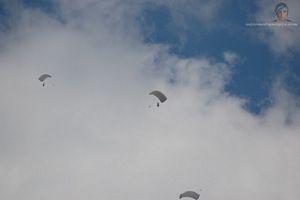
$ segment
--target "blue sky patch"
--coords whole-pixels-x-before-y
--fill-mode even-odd
[[[44,12],[50,14],[55,14],[57,10],[56,5],[54,0],[21,0],[22,4],[26,7],[40,9]]]
[[[8,30],[9,26],[10,26],[9,21],[9,17],[10,19],[11,14],[8,10],[6,6],[3,2],[0,2],[0,31],[2,32],[6,32],[4,31]]]
[[[246,109],[253,113],[259,114],[271,105],[270,92],[274,80],[284,69],[284,63],[283,59],[277,57],[267,45],[253,36],[249,27],[245,27],[245,23],[253,21],[257,8],[255,4],[251,2],[244,2],[236,3],[226,2],[224,7],[219,10],[217,20],[214,20],[215,26],[211,29],[205,27],[210,25],[202,22],[194,17],[186,14],[184,22],[185,22],[184,28],[177,24],[172,17],[170,11],[167,7],[150,4],[146,5],[140,17],[137,19],[141,26],[141,31],[144,36],[145,43],[160,43],[170,45],[170,53],[178,55],[176,56],[189,58],[202,56],[215,57],[219,62],[223,62],[222,57],[224,51],[231,51],[237,53],[243,61],[232,67],[233,73],[232,78],[224,90],[234,96],[245,98],[249,101],[245,106]],[[287,85],[294,94],[300,95],[299,79],[300,81],[299,62],[295,59],[289,59],[289,73],[286,73],[286,80]]]

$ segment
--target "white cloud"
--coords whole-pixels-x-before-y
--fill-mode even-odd
[[[229,51],[225,51],[224,53],[223,51],[223,56],[225,61],[231,65],[235,64],[239,59],[239,57],[236,53]]]
[[[0,89],[1,93],[0,110],[0,199],[22,200],[50,199],[66,200],[97,199],[175,199],[182,191],[203,189],[200,199],[299,199],[300,195],[298,188],[300,182],[299,135],[299,112],[293,104],[281,106],[284,101],[276,101],[271,109],[262,116],[253,116],[242,109],[243,100],[231,97],[222,91],[230,74],[227,64],[214,62],[204,57],[196,59],[182,59],[167,53],[161,45],[154,46],[142,44],[134,22],[130,23],[134,12],[126,3],[103,1],[75,2],[63,1],[62,11],[68,22],[63,25],[39,12],[24,11],[22,19],[5,42],[8,48],[0,54]],[[160,89],[166,93],[168,100],[156,109],[154,100],[147,93],[153,89]],[[37,78],[41,73],[49,73],[53,75],[52,84],[42,87]],[[284,123],[286,118],[280,118],[286,110],[286,106],[292,108],[294,112],[291,125]]]

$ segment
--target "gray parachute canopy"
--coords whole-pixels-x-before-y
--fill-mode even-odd
[[[155,90],[151,92],[150,91],[149,95],[153,95],[157,97],[160,101],[162,103],[167,100],[167,98],[162,92]]]
[[[184,197],[188,197],[192,198],[196,200],[198,200],[200,196],[199,194],[193,191],[187,191],[181,194],[180,195],[179,197],[180,199]]]
[[[46,79],[52,77],[52,76],[48,74],[45,74],[41,75],[38,79],[42,82]]]

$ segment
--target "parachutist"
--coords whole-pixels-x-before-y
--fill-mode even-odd
[[[43,88],[45,85],[45,81],[47,78],[51,78],[52,76],[48,74],[44,74],[42,75],[38,78],[41,83],[42,81],[43,85],[42,84]]]
[[[162,92],[155,90],[151,92],[150,91],[149,95],[153,95],[157,97],[161,103],[165,102],[167,99],[167,98]],[[158,101],[156,105],[157,105],[158,108],[160,105]]]

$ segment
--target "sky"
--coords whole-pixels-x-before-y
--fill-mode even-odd
[[[152,200],[178,199],[182,192],[192,190],[198,192],[201,200],[253,200],[279,200],[283,199],[296,200],[300,199],[300,133],[300,41],[299,26],[247,26],[248,23],[270,23],[275,19],[274,8],[279,1],[267,0],[239,2],[232,0],[70,0],[0,0],[0,199],[7,200],[62,200],[135,199]],[[289,18],[296,24],[300,23],[300,3],[296,0],[288,0]],[[147,94],[154,90],[160,90],[169,98],[158,106],[156,97]],[[37,77],[46,73],[52,75],[43,86]]]

